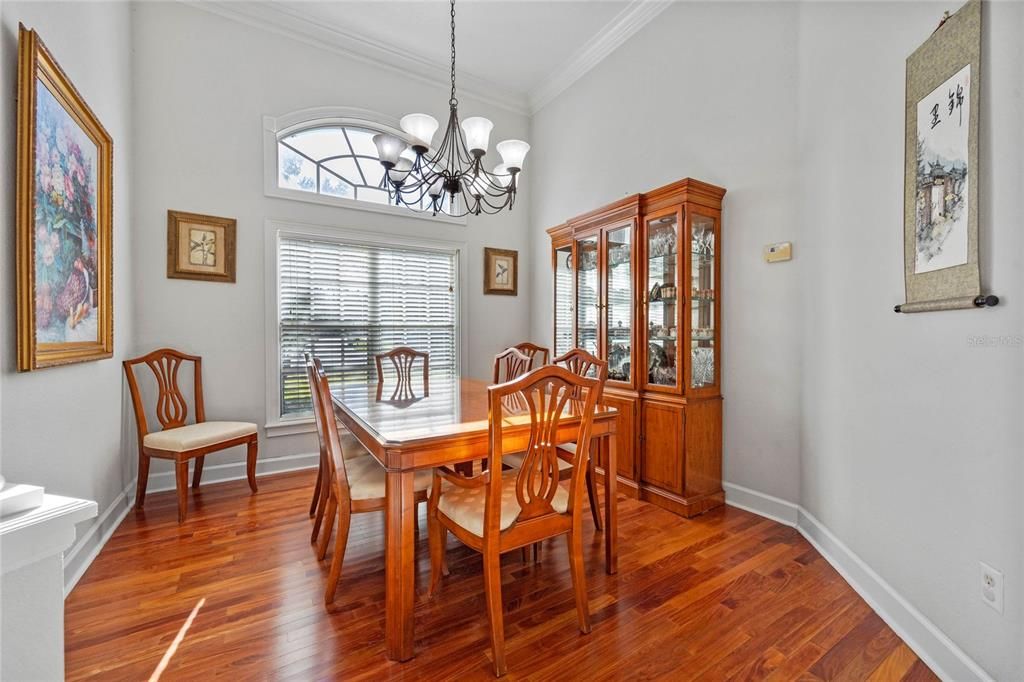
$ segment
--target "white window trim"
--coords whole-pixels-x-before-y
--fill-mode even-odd
[[[468,364],[468,329],[465,323],[468,303],[467,272],[466,261],[468,254],[467,244],[462,242],[405,236],[390,233],[370,232],[343,227],[316,225],[281,219],[266,219],[265,224],[265,281],[266,415],[265,430],[268,437],[284,436],[315,431],[315,424],[311,417],[281,419],[279,402],[281,367],[280,362],[278,245],[281,236],[320,239],[377,246],[400,246],[456,253],[456,332],[459,348],[456,358],[456,372],[460,375]]]
[[[376,204],[369,202],[280,187],[278,183],[278,140],[304,130],[327,126],[353,126],[390,132],[403,139],[409,138],[400,128],[396,119],[368,110],[346,107],[317,107],[293,112],[279,117],[263,116],[264,163],[264,188],[265,196],[398,216],[461,225],[467,225],[466,216],[454,217],[443,214],[434,215],[429,212],[419,212],[400,206]]]

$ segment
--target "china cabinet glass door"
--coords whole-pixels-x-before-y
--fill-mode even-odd
[[[632,366],[632,344],[633,296],[632,273],[632,224],[606,232],[605,245],[605,287],[606,305],[605,358],[608,363],[608,380],[630,383]]]
[[[676,387],[679,364],[678,343],[678,325],[679,319],[677,301],[680,273],[678,254],[679,213],[674,213],[649,219],[646,226],[646,265],[647,279],[646,284],[647,382],[648,386]]]
[[[571,244],[555,249],[554,286],[554,316],[555,322],[554,357],[558,357],[573,348],[573,315],[574,317],[572,247]]]
[[[579,347],[595,355],[598,355],[599,307],[599,272],[598,268],[599,238],[595,235],[577,240],[576,245],[577,271],[576,269],[577,289],[576,322],[577,326],[577,342]]]
[[[715,220],[710,217],[693,214],[691,218],[690,265],[690,296],[691,300],[690,309],[690,386],[695,389],[714,385],[716,381],[716,284],[716,241]]]

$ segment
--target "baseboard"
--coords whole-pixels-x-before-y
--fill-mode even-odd
[[[136,483],[134,478],[98,517],[64,555],[64,598],[68,596],[88,568],[129,512],[134,502]],[[319,463],[319,453],[304,453],[257,460],[257,476],[301,470],[316,467]],[[202,481],[204,485],[246,478],[246,462],[225,463],[204,466]],[[175,489],[175,479],[173,471],[165,472],[151,472],[147,489],[149,493]]]
[[[799,506],[791,502],[735,484],[723,482],[723,488],[726,494],[726,504],[776,521],[787,526],[796,527],[799,516]]]
[[[987,673],[934,624],[919,611],[816,518],[801,506],[797,528],[800,532],[889,626],[941,679],[961,681],[973,680],[992,681],[992,677]]]
[[[815,517],[800,505],[735,484],[723,483],[727,504],[796,528],[882,619],[941,679],[962,682],[973,680],[991,682],[992,677],[987,673],[932,622],[919,611]]]
[[[319,453],[304,453],[257,460],[256,476],[283,473],[317,467],[319,463]],[[212,465],[208,463],[203,467],[202,484],[224,482],[246,478],[246,462],[236,462]],[[159,492],[176,489],[174,470],[156,472],[151,470],[147,492]]]
[[[136,482],[134,478],[115,498],[111,503],[92,523],[89,527],[64,554],[63,560],[64,570],[64,599],[67,597],[125,517],[132,506]]]

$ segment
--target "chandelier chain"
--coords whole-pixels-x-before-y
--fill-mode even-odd
[[[456,106],[458,102],[456,95],[456,55],[455,32],[455,0],[451,0],[450,5],[450,15],[451,19],[450,23],[451,33],[451,87],[450,106]]]

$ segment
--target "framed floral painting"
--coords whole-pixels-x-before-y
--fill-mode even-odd
[[[112,275],[112,139],[34,31],[19,26],[17,161],[17,314],[19,371],[112,357],[113,347]]]
[[[236,220],[177,211],[168,211],[167,278],[189,279],[230,283],[235,283],[235,256]]]

